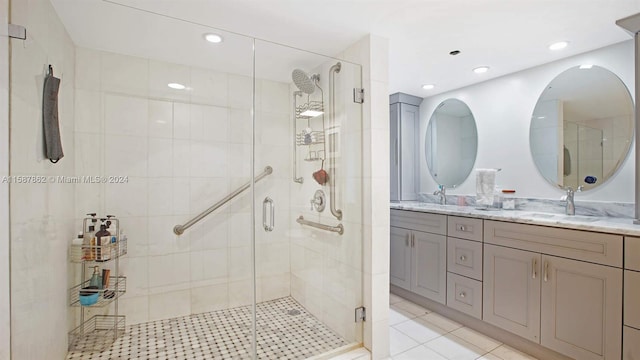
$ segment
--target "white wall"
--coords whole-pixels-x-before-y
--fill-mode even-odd
[[[0,181],[0,360],[10,360],[10,258],[9,254],[10,246],[9,191],[9,185]],[[9,175],[9,50],[9,41],[5,33],[0,31],[0,156],[0,179]],[[0,0],[0,29],[6,29],[8,24],[9,8],[8,0]]]
[[[127,184],[79,185],[76,199],[77,215],[92,212],[117,215],[129,239],[128,254],[121,262],[123,274],[127,276],[127,291],[120,304],[129,324],[169,318],[250,304],[252,300],[251,264],[251,199],[248,192],[222,207],[179,237],[173,234],[172,228],[206,209],[250,179],[251,112],[253,84],[249,68],[247,76],[218,72],[123,55],[77,48],[76,150],[78,175],[98,174],[129,176]],[[280,214],[288,214],[289,152],[289,84],[259,79],[256,83],[257,133],[256,164],[257,174],[267,165],[273,165],[274,173],[256,185],[259,215],[265,193],[274,197]],[[285,235],[289,216],[276,216],[276,231],[268,235],[257,234],[258,302],[289,295],[289,243]],[[177,82],[188,86],[189,90],[179,91],[167,88],[169,82]],[[251,42],[247,40],[247,56],[251,56]]]
[[[428,120],[438,104],[448,98],[457,98],[467,103],[475,117],[478,130],[478,153],[475,168],[503,168],[497,178],[497,184],[503,187],[516,189],[518,197],[558,199],[564,192],[551,185],[541,176],[534,163],[529,148],[529,126],[532,113],[539,96],[554,77],[570,67],[586,63],[602,66],[620,77],[634,98],[634,58],[633,41],[624,42],[573,57],[568,58],[474,85],[426,98],[420,106],[421,118],[420,134],[425,134]],[[634,151],[632,147],[619,172],[603,186],[577,195],[577,199],[601,201],[634,202]],[[423,153],[421,155],[421,192],[431,193],[437,186],[429,174]],[[473,172],[461,186],[449,193],[475,195],[475,175]],[[424,136],[421,136],[421,149],[424,149]]]
[[[365,99],[363,109],[363,149],[362,153],[363,169],[363,259],[364,282],[363,289],[364,305],[367,309],[367,321],[364,325],[364,344],[372,353],[372,359],[385,359],[389,357],[389,236],[390,230],[389,189],[389,97],[388,74],[389,40],[373,35],[367,35],[343,52],[346,59],[362,64],[362,80],[365,91]]]
[[[45,184],[10,184],[11,207],[11,293],[12,307],[11,338],[13,359],[63,359],[67,351],[68,308],[69,266],[67,259],[67,249],[73,235],[79,228],[75,221],[74,198],[75,184],[59,184],[49,182]],[[11,1],[11,22],[27,27],[27,41],[11,40],[11,108],[10,131],[11,175],[34,175],[45,176],[60,175],[73,176],[75,172],[74,147],[74,70],[75,48],[62,23],[48,0]],[[44,158],[44,152],[41,108],[44,76],[48,64],[53,65],[55,75],[61,79],[59,95],[59,116],[65,157],[55,164]]]

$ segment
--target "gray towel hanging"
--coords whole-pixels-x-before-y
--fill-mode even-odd
[[[43,104],[43,123],[44,133],[45,155],[52,163],[57,163],[64,155],[61,141],[58,116],[58,95],[60,80],[53,76],[53,67],[49,64],[49,71],[44,81]]]

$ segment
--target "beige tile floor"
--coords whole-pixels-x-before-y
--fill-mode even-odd
[[[536,359],[486,336],[393,294],[390,294],[390,311],[389,315],[390,333],[390,355],[393,360],[535,360]]]
[[[390,333],[390,348],[391,360],[537,360],[530,356],[466,327],[400,297],[390,293],[390,311],[389,315]],[[367,360],[371,358],[369,353],[364,347],[333,358],[331,360]]]

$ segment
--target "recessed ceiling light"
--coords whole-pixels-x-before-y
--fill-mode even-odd
[[[568,42],[566,41],[559,41],[561,42],[557,42],[550,45],[549,48],[551,50],[560,50],[565,48],[568,46]]]
[[[591,69],[593,65],[591,64],[582,64],[584,65],[580,65],[579,68],[580,69]]]
[[[221,43],[223,40],[221,36],[217,34],[209,33],[208,34],[204,34],[204,37],[206,41],[213,43]]]
[[[181,90],[182,90],[186,89],[186,86],[178,83],[169,83],[167,86],[172,89]]]
[[[474,73],[479,74],[486,73],[489,69],[489,67],[487,66],[482,66],[480,67],[474,68],[473,71]]]
[[[430,90],[434,88],[436,86],[433,84],[426,84],[422,85],[422,87],[424,90]]]

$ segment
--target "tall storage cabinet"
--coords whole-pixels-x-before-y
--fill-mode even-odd
[[[419,181],[419,116],[419,108],[422,98],[402,93],[390,94],[390,197],[391,201],[411,200],[416,200],[418,191]]]

